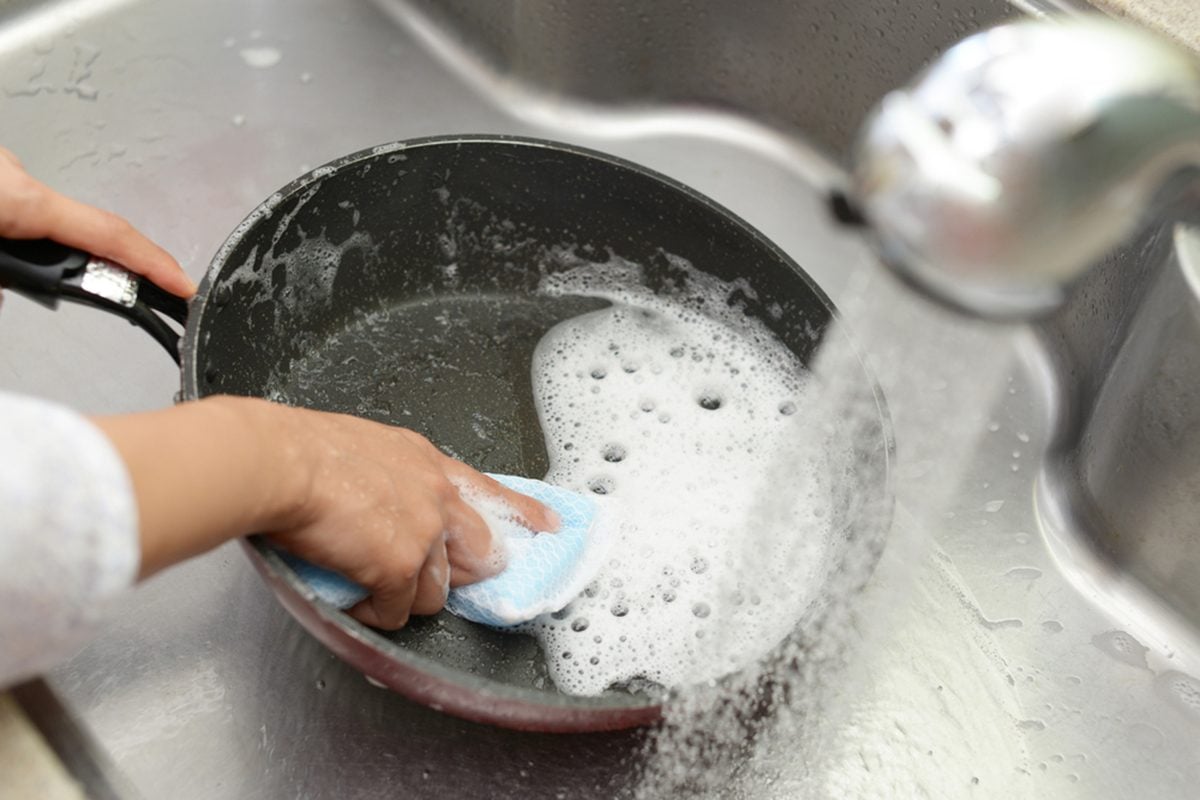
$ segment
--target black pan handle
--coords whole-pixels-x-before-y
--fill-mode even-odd
[[[0,237],[0,284],[52,309],[62,300],[83,304],[120,316],[149,333],[171,356],[176,363],[180,363],[180,333],[167,323],[168,318],[181,326],[186,324],[188,312],[187,302],[165,291],[118,265],[50,240],[15,240]]]

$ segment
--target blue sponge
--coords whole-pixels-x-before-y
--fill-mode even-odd
[[[600,516],[596,502],[587,496],[537,480],[517,476],[491,475],[509,488],[537,499],[557,512],[563,522],[556,533],[537,533],[515,526],[505,526],[506,568],[498,576],[452,590],[445,607],[460,617],[494,627],[510,627],[563,608],[580,593],[602,565],[608,538],[604,526],[596,524]],[[280,556],[314,592],[318,598],[340,609],[351,607],[369,595],[365,589],[337,573],[310,563],[280,550]]]

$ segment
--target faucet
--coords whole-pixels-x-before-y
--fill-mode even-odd
[[[1025,319],[1047,314],[1062,304],[1071,286],[1105,254],[1178,195],[1200,163],[1200,64],[1190,53],[1146,31],[1105,18],[1088,16],[1015,22],[978,33],[955,45],[903,88],[887,94],[866,119],[853,154],[848,205],[842,204],[842,217],[858,217],[869,226],[882,258],[899,276],[934,299],[982,318]]]

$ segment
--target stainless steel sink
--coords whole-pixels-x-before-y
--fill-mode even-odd
[[[1097,270],[1057,317],[1036,327],[998,329],[947,316],[884,278],[864,242],[829,223],[824,202],[857,121],[879,96],[956,37],[1020,11],[999,0],[712,3],[497,1],[177,0],[171,3],[72,0],[0,3],[0,141],[60,189],[122,212],[170,248],[197,278],[224,237],[259,200],[306,169],[346,152],[398,138],[463,131],[536,134],[610,151],[678,178],[733,209],[785,249],[842,305],[897,406],[899,520],[883,561],[857,608],[856,654],[826,687],[829,713],[811,731],[780,736],[754,752],[732,793],[749,797],[1191,797],[1200,778],[1200,538],[1197,534],[1200,324],[1190,276],[1200,271],[1196,236],[1163,220]],[[323,650],[277,607],[236,549],[226,548],[152,580],[121,603],[104,635],[50,676],[50,684],[122,782],[148,797],[601,797],[646,794],[655,765],[642,732],[570,738],[516,734],[462,723],[374,688]],[[11,296],[0,315],[0,384],[100,413],[155,407],[171,401],[178,375],[154,345],[125,327],[70,308],[53,315]]]

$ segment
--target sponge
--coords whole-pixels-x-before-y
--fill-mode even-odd
[[[493,535],[501,537],[506,553],[506,567],[501,573],[483,581],[451,590],[446,603],[447,610],[468,620],[498,628],[511,627],[563,608],[579,595],[601,568],[610,538],[607,516],[594,499],[579,493],[538,480],[518,476],[490,475],[496,480],[513,490],[533,497],[554,510],[561,518],[561,527],[556,533],[537,533],[514,523],[496,524],[495,515],[476,505],[476,510],[493,522]],[[314,592],[318,598],[340,609],[349,608],[368,596],[367,590],[336,572],[315,565],[281,550],[280,556]],[[465,501],[473,505],[471,497],[464,496]]]

